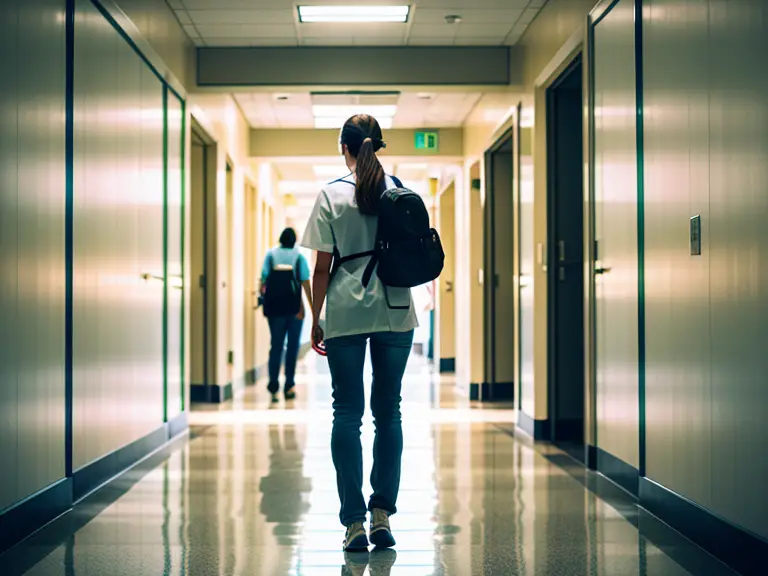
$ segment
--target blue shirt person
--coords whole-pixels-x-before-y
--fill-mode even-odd
[[[286,400],[295,400],[295,373],[305,312],[303,300],[298,315],[269,315],[268,320],[271,336],[271,346],[268,365],[269,377],[268,389],[274,402],[278,402],[279,379],[284,349],[287,341],[287,349],[285,355],[285,383],[283,389]],[[269,289],[269,279],[273,270],[291,270],[302,287],[311,307],[312,299],[310,283],[310,269],[307,261],[296,246],[297,236],[293,229],[287,227],[280,236],[280,245],[269,251],[266,255],[262,270],[262,295]]]

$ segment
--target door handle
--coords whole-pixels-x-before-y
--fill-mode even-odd
[[[446,286],[445,291],[448,293],[453,292],[453,282],[451,281],[447,281],[446,280],[445,285]]]
[[[611,271],[611,267],[597,267],[594,271],[596,275],[602,275],[607,273]]]

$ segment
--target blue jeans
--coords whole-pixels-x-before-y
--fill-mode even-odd
[[[268,365],[269,377],[268,390],[272,393],[277,393],[279,389],[279,380],[281,364],[287,336],[287,349],[285,353],[285,385],[284,390],[288,391],[294,387],[296,366],[298,358],[303,321],[294,316],[279,316],[268,319],[271,336],[271,346]]]
[[[403,444],[400,407],[402,379],[412,346],[414,333],[410,331],[403,333],[386,332],[329,339],[326,343],[328,361],[332,377],[334,418],[331,444],[333,460],[337,475],[337,486],[341,502],[340,521],[345,526],[365,520],[368,509],[380,508],[394,515],[399,490]],[[362,493],[363,473],[362,447],[360,442],[362,419],[365,408],[363,373],[368,339],[370,340],[373,380],[370,404],[376,430],[371,478],[373,493],[367,507]]]

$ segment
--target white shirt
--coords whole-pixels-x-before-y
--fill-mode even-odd
[[[407,332],[417,327],[418,323],[409,289],[384,287],[375,270],[367,287],[362,284],[363,273],[371,257],[363,257],[343,263],[334,273],[329,284],[326,300],[325,338],[329,339],[338,337],[379,332]],[[342,258],[351,255],[370,251],[374,248],[378,221],[376,216],[369,216],[361,214],[355,202],[355,178],[353,174],[322,187],[307,225],[302,242],[303,247],[320,252],[333,253],[335,247]],[[394,182],[387,176],[387,187],[394,187]],[[389,307],[408,306],[404,311]]]

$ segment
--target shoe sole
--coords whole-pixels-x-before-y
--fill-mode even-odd
[[[378,548],[386,549],[387,548],[391,548],[395,546],[396,542],[391,532],[385,529],[381,529],[371,533],[370,538],[371,543],[375,545]]]
[[[353,539],[344,549],[344,550],[348,552],[352,552],[367,551],[369,547],[369,542],[366,536],[363,534]]]

